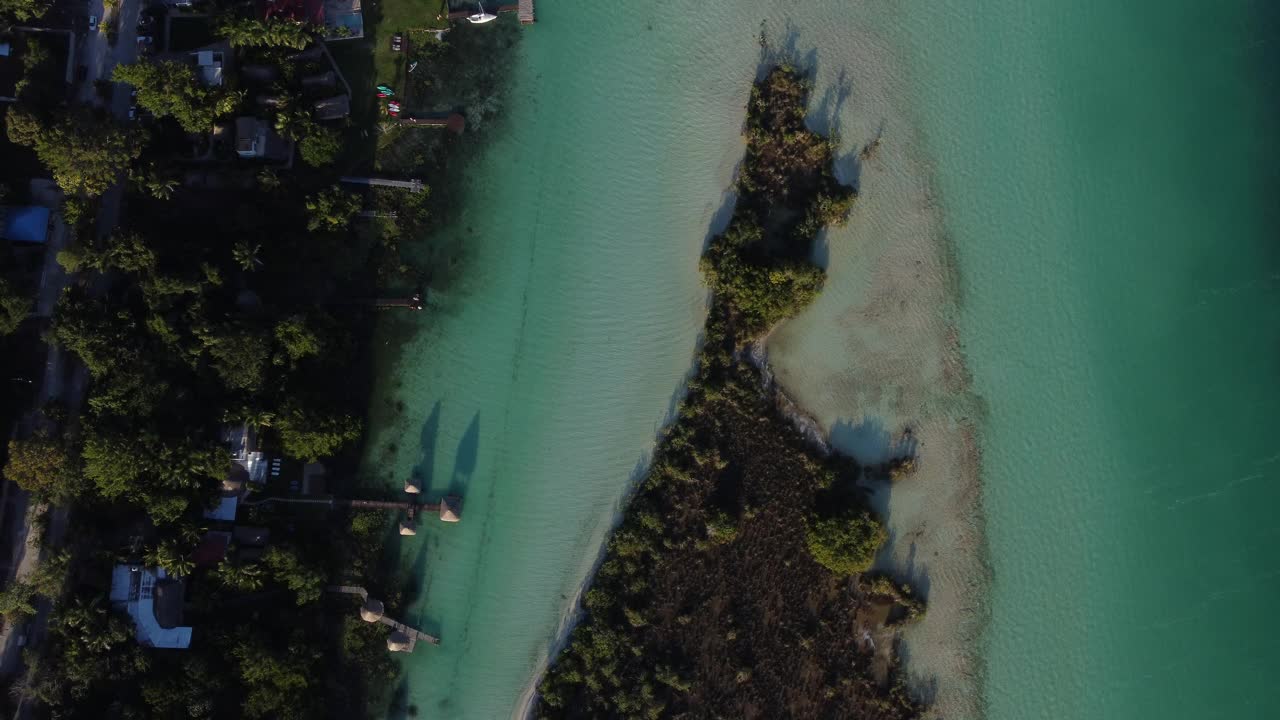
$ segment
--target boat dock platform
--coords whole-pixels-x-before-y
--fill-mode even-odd
[[[421,127],[443,127],[456,134],[461,134],[465,129],[466,124],[465,117],[459,113],[452,113],[446,116],[419,117],[411,116],[401,118],[397,121],[401,125]]]
[[[401,180],[382,178],[347,176],[343,176],[339,178],[340,183],[374,186],[390,187],[407,190],[416,193],[424,191],[424,185],[420,179]]]
[[[388,640],[388,649],[394,652],[411,652],[419,641],[434,645],[440,645],[440,639],[389,617],[385,616],[385,607],[381,601],[370,598],[366,589],[360,586],[340,585],[342,586],[329,586],[324,589],[329,593],[356,595],[362,598],[363,604],[359,615],[364,621],[372,623],[376,622],[390,627],[394,630]]]
[[[535,23],[535,13],[534,0],[519,0],[515,3],[500,5],[494,12],[499,13],[517,13],[519,22],[524,25],[530,25]],[[467,18],[477,11],[473,9],[464,9],[449,12],[447,16],[448,20],[458,20]]]

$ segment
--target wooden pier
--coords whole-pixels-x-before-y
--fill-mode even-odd
[[[520,24],[530,25],[535,23],[535,17],[534,0],[517,0],[519,2],[501,5],[493,12],[500,13],[517,13]],[[449,12],[446,17],[450,20],[459,20],[467,18],[475,12],[477,8],[456,10]]]
[[[348,184],[355,184],[373,186],[391,187],[408,190],[415,193],[424,191],[424,185],[420,179],[402,180],[397,180],[382,178],[344,176],[339,178],[340,182]]]
[[[429,502],[349,499],[348,498],[328,497],[269,497],[254,501],[247,501],[242,504],[249,506],[277,502],[281,503],[323,505],[330,507],[349,507],[359,509],[393,510],[404,511],[411,519],[421,512],[437,514],[443,522],[459,522],[461,516],[462,498],[457,496],[447,496],[438,501]]]
[[[377,622],[391,627],[395,631],[391,637],[395,639],[395,632],[399,632],[404,639],[398,643],[389,639],[388,648],[393,651],[404,651],[411,652],[419,641],[434,645],[440,645],[440,639],[386,616],[382,602],[376,599],[371,600],[366,589],[360,586],[343,586],[327,586],[325,590],[332,593],[356,595],[363,599],[364,604],[360,612],[361,618],[367,622]],[[398,645],[408,645],[402,648]]]
[[[452,113],[446,116],[419,117],[411,116],[403,117],[398,120],[399,124],[404,126],[425,127],[443,127],[456,134],[460,134],[465,130],[466,124],[465,117],[459,113]]]
[[[424,310],[425,304],[421,294],[416,294],[407,298],[375,298],[372,303],[376,309],[406,308],[414,310]]]

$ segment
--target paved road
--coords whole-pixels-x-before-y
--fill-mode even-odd
[[[119,7],[108,16],[104,9],[103,0],[89,0],[87,12],[100,18],[98,31],[87,32],[80,57],[88,69],[87,76],[76,97],[83,103],[98,105],[101,101],[97,98],[94,80],[109,79],[116,64],[130,64],[136,57],[136,26],[141,4],[138,0],[124,0]],[[114,95],[111,109],[117,117],[126,118],[129,105],[128,94],[118,88]],[[108,29],[118,21],[118,32],[117,41],[114,47],[108,42]]]
[[[94,87],[94,80],[110,78],[116,64],[127,64],[136,60],[136,24],[142,0],[124,0],[110,18],[104,13],[103,0],[90,0],[87,13],[100,17],[99,31],[87,33],[79,56],[88,69],[87,76],[75,95],[80,102],[101,107],[102,102]],[[83,401],[88,382],[87,370],[77,362],[73,368],[70,386],[64,390],[66,371],[63,355],[58,347],[50,345],[40,394],[41,404],[61,400],[68,409],[68,417],[75,417]],[[36,645],[45,636],[50,604],[42,599],[37,605],[37,615],[24,625],[6,629],[0,636],[0,675],[8,675],[19,669],[22,645]],[[37,313],[47,318],[70,280],[56,263],[56,254],[67,242],[66,233],[53,236],[48,247],[37,305]],[[9,541],[15,552],[9,567],[14,568],[14,580],[23,579],[35,569],[42,551],[39,538],[31,535],[29,522],[11,524]],[[99,239],[108,236],[118,223],[124,187],[119,182],[103,195],[97,220]],[[47,543],[54,546],[60,546],[69,515],[65,508],[54,508],[49,517]],[[125,86],[117,85],[109,109],[121,122],[128,122],[130,98]],[[12,515],[26,517],[27,494],[14,487],[10,493]],[[30,703],[20,702],[15,718],[26,719],[33,710]],[[117,43],[113,47],[108,41],[107,29],[113,21],[118,23]],[[36,512],[43,513],[45,508],[37,508]]]

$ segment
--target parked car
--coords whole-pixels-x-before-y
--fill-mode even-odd
[[[132,121],[137,118],[137,109],[136,105],[130,107],[128,111],[128,119]]]
[[[92,31],[96,30],[98,26],[98,17],[95,15],[89,15],[89,30]]]
[[[403,36],[400,34],[396,34],[392,36],[390,41],[391,45],[391,50],[394,52],[398,52],[402,51],[403,45]]]

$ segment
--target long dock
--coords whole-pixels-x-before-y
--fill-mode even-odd
[[[500,14],[513,12],[517,14],[520,23],[526,25],[535,24],[535,15],[534,0],[518,0],[518,3],[505,4],[498,7],[495,12]],[[448,20],[458,20],[467,18],[474,13],[476,9],[461,9],[449,12],[447,16]]]
[[[366,500],[331,497],[268,497],[253,501],[246,501],[244,504],[249,506],[276,502],[283,503],[323,505],[329,507],[349,507],[363,509],[401,510],[411,514],[422,511],[438,513],[443,506],[443,502],[426,502]]]
[[[408,650],[412,651],[417,641],[421,641],[434,645],[440,645],[440,639],[426,633],[384,616],[378,620],[381,624],[387,625],[404,634],[410,640]]]
[[[343,176],[338,179],[343,183],[376,186],[390,187],[408,190],[415,193],[423,191],[424,185],[420,179],[400,180],[381,178]]]
[[[403,635],[407,640],[408,647],[404,650],[411,652],[418,641],[424,642],[434,645],[440,645],[440,639],[436,637],[388,617],[383,612],[381,601],[375,600],[371,602],[367,590],[360,586],[327,586],[325,590],[332,593],[358,595],[364,603],[361,613],[361,617],[368,622],[377,622],[389,626]]]
[[[456,134],[460,134],[465,130],[466,124],[465,117],[458,113],[452,113],[446,116],[419,117],[413,116],[399,118],[398,123],[405,126],[424,127],[443,127]]]

